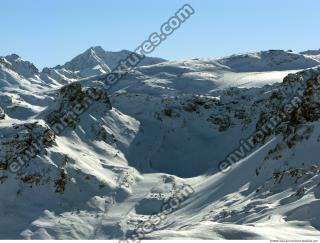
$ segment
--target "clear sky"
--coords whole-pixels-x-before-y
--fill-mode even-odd
[[[116,51],[124,49],[133,50],[153,32],[158,31],[162,23],[170,17],[185,3],[192,5],[196,13],[156,49],[151,55],[171,59],[202,57],[217,57],[241,52],[274,49],[291,49],[295,51],[320,48],[320,19],[319,15],[320,1],[316,0],[190,0],[186,1],[176,0],[87,0],[1,0],[0,5],[1,34],[0,39],[0,56],[15,53],[32,62],[40,68],[64,63],[91,46],[101,45],[105,50]]]

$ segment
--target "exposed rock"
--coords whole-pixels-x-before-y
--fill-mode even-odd
[[[0,120],[6,119],[5,118],[5,114],[4,110],[0,107]]]
[[[65,125],[74,129],[76,125],[80,120],[80,115],[91,106],[94,102],[98,102],[102,103],[106,105],[107,109],[112,109],[112,106],[106,92],[103,88],[97,87],[84,87],[79,83],[76,82],[66,85],[60,89],[58,103],[58,108],[52,112],[47,116],[46,121],[51,125],[61,123]]]
[[[310,69],[294,74],[290,74],[286,77],[285,77],[282,85],[278,91],[272,93],[271,97],[263,102],[265,109],[261,111],[256,126],[257,130],[261,129],[272,120],[272,118],[276,117],[280,118],[278,124],[274,125],[274,130],[269,133],[266,137],[273,134],[281,134],[288,139],[287,143],[289,147],[294,146],[293,140],[297,141],[296,137],[302,137],[297,135],[298,128],[303,124],[305,124],[320,120],[320,101],[319,97],[320,91],[320,69]]]
[[[50,147],[54,144],[55,140],[55,136],[52,130],[51,130],[46,126],[37,122],[29,123],[16,125],[9,130],[1,131],[2,137],[0,140],[0,145],[1,149],[0,154],[0,170],[7,170],[11,163],[17,161],[28,163],[30,159],[34,157],[41,152],[41,150],[45,148]]]
[[[217,116],[211,115],[207,120],[213,124],[218,126],[219,128],[217,129],[221,132],[226,131],[231,125],[231,121],[230,117],[226,116]]]
[[[60,177],[59,179],[55,181],[55,186],[56,190],[54,190],[58,193],[62,193],[66,190],[65,189],[68,179],[67,173],[63,170],[62,169],[60,173]]]

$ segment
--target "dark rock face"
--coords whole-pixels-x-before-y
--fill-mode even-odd
[[[55,142],[55,136],[52,130],[46,126],[37,122],[32,123],[28,123],[16,125],[9,130],[4,132],[2,137],[0,140],[0,145],[1,149],[0,154],[0,170],[7,170],[12,162],[21,161],[28,163],[30,159],[36,156],[42,149],[53,146]]]
[[[80,115],[84,112],[92,105],[96,102],[101,103],[106,105],[107,109],[112,109],[112,105],[104,88],[98,87],[84,87],[79,83],[75,82],[65,86],[61,88],[59,93],[58,108],[52,112],[47,116],[46,121],[51,125],[59,123],[65,124],[67,127],[75,128],[77,123],[80,121]]]
[[[5,114],[4,110],[0,107],[0,120],[4,120],[5,118]]]
[[[264,125],[269,123],[275,117],[280,118],[278,125],[274,127],[273,131],[271,131],[269,135],[283,135],[283,140],[287,145],[288,149],[292,147],[298,142],[308,138],[313,129],[311,125],[312,122],[319,121],[320,117],[320,101],[319,97],[320,91],[320,69],[310,69],[294,74],[290,74],[284,78],[283,82],[277,92],[272,94],[271,98],[264,102],[265,107],[268,107],[268,112],[261,112],[259,119],[256,125],[257,130],[261,130]]]

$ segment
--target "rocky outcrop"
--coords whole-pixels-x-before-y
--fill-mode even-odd
[[[1,131],[0,145],[1,149],[0,154],[0,170],[14,170],[27,165],[32,158],[41,153],[45,148],[50,147],[54,144],[55,140],[55,136],[53,132],[50,128],[43,124],[36,122],[33,123],[27,123],[23,124],[15,125],[9,129],[8,128]],[[14,162],[15,164],[10,167]],[[13,168],[14,165],[17,168]],[[17,172],[16,170],[11,172]]]
[[[4,110],[0,107],[0,120],[4,120],[5,118],[5,114]]]
[[[57,103],[57,108],[48,115],[47,116],[46,121],[52,126],[55,124],[60,123],[71,128],[75,128],[77,123],[80,121],[80,115],[88,109],[92,105],[96,102],[104,104],[107,109],[111,109],[112,107],[111,103],[108,97],[106,92],[103,88],[99,87],[83,87],[79,82],[75,82],[65,86],[60,89],[59,93],[59,97]]]
[[[320,92],[320,68],[315,68],[295,73],[297,74],[289,74],[284,80],[278,90],[272,93],[271,97],[263,102],[265,109],[260,109],[260,113],[259,118],[256,124],[256,130],[264,131],[268,130],[268,132],[264,133],[264,138],[259,142],[264,142],[268,137],[277,135],[281,136],[281,141],[274,147],[276,148],[270,150],[268,156],[264,159],[266,160],[270,158],[278,159],[281,155],[281,151],[285,149],[292,149],[298,144],[309,139],[314,129],[314,122],[319,121],[320,117],[320,100],[319,96]]]
[[[278,116],[283,118],[281,122],[275,131],[276,134],[282,134],[287,136],[297,130],[300,125],[316,121],[320,119],[320,101],[319,97],[320,91],[320,68],[315,68],[296,73],[297,74],[289,74],[284,80],[279,90],[273,93],[270,99],[266,100],[265,105],[268,109],[261,111],[259,120],[257,123],[257,128],[261,128],[268,121],[273,117],[278,114]]]

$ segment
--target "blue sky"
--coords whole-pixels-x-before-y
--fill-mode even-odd
[[[186,1],[174,0],[150,1],[98,0],[34,0],[30,1],[12,0],[1,0],[0,11],[1,28],[0,49],[0,56],[15,53],[32,62],[40,68],[64,63],[91,46],[101,45],[105,50],[115,51],[123,49],[133,50],[138,46],[153,32],[158,31],[162,23],[175,13],[185,2],[192,5],[196,13],[154,51],[151,55],[171,59],[202,57],[215,57],[249,51],[276,49],[292,49],[296,51],[320,48],[320,20],[319,15],[320,1],[314,0],[216,0],[192,0]]]

